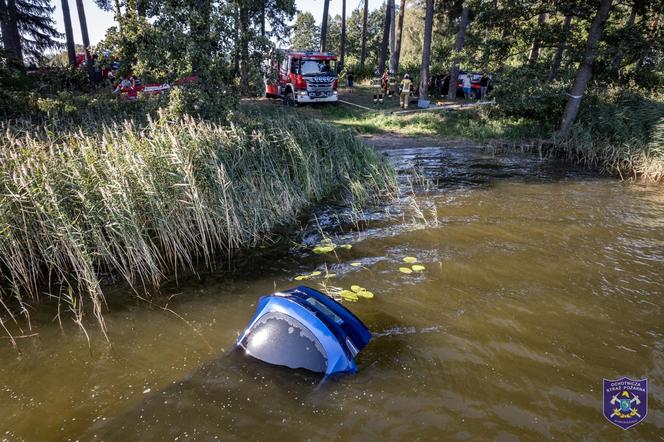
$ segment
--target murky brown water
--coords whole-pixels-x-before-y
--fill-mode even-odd
[[[39,338],[22,339],[20,357],[6,344],[0,351],[0,438],[35,440],[177,440],[252,439],[426,440],[435,439],[484,440],[536,440],[547,438],[570,440],[663,440],[664,425],[664,191],[595,177],[577,171],[565,172],[549,163],[517,156],[495,157],[470,149],[414,149],[389,152],[401,171],[414,167],[437,183],[392,207],[390,220],[377,209],[364,231],[342,233],[341,242],[352,242],[353,248],[330,257],[275,250],[260,259],[237,261],[235,273],[216,272],[166,289],[177,296],[169,304],[171,312],[143,305],[115,306],[106,317],[113,346],[105,346],[94,329],[92,355],[74,324],[38,324]],[[358,358],[359,374],[329,380],[253,362],[228,351],[252,314],[257,296],[293,286],[292,276],[322,268],[325,264],[338,276],[329,283],[343,288],[358,283],[372,290],[377,298],[350,305],[374,333],[374,339]],[[602,378],[649,378],[649,414],[644,422],[625,432],[607,422],[602,415]],[[400,274],[404,256],[416,256],[427,268],[423,274]],[[307,282],[316,288],[320,279]],[[350,266],[359,260],[365,267]]]

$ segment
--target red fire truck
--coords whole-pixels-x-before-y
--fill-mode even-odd
[[[266,79],[266,97],[283,99],[285,104],[293,106],[299,104],[325,102],[337,102],[338,77],[336,69],[336,55],[330,52],[288,50],[282,52],[270,63],[269,72]]]

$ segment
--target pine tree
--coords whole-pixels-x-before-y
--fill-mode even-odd
[[[593,63],[597,54],[599,45],[603,30],[611,9],[612,0],[601,0],[594,19],[588,33],[588,37],[585,52],[581,63],[578,69],[571,91],[568,95],[568,98],[558,134],[562,136],[566,136],[574,123],[578,114],[582,97],[585,91],[587,84],[592,77],[592,69]]]
[[[368,16],[369,12],[368,9],[368,0],[364,0],[364,6],[363,19],[361,39],[360,67],[364,69],[366,57],[367,28]]]
[[[323,16],[320,35],[320,51],[326,51],[326,42],[328,23],[329,0],[324,0]]]
[[[466,30],[470,21],[470,14],[469,7],[464,3],[459,21],[456,37],[455,46],[455,51],[450,74],[448,98],[453,100],[456,99],[457,86],[459,71],[459,55],[463,49],[466,34]]]
[[[403,27],[404,17],[406,5],[406,0],[401,0],[400,4],[398,24],[398,30],[397,28],[398,36],[396,41],[395,56],[395,64],[394,69],[395,75],[398,70],[400,59],[401,53],[401,49],[403,34]]]
[[[422,61],[420,71],[419,96],[419,100],[427,100],[428,96],[428,85],[429,71],[433,25],[433,0],[426,0],[426,9],[422,55]]]
[[[298,14],[295,22],[293,35],[291,43],[291,47],[295,49],[315,49],[318,45],[320,37],[320,30],[316,24],[314,16],[308,12],[305,12]]]
[[[2,23],[3,47],[9,58],[13,59],[15,63],[22,64],[24,57],[32,61],[37,61],[43,58],[44,54],[50,50],[59,48],[63,45],[57,40],[63,37],[55,28],[55,22],[52,16],[54,9],[47,0],[0,0],[0,19]]]
[[[63,13],[63,20],[65,28],[66,44],[67,50],[68,62],[69,66],[74,66],[76,57],[75,44],[73,34],[73,30],[68,0],[61,0],[62,9]]]

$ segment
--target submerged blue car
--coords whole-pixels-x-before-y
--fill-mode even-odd
[[[353,313],[331,298],[309,287],[301,286],[290,290],[260,297],[256,313],[245,330],[236,343],[248,355],[265,362],[295,368],[301,368],[320,373],[329,374],[348,372],[353,373],[358,370],[354,358],[370,341],[372,335],[367,328]]]

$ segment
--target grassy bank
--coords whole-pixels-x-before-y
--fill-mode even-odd
[[[526,91],[530,94],[524,97],[511,95],[498,89],[497,105],[472,108],[405,114],[392,114],[396,101],[386,101],[385,110],[367,111],[346,105],[305,107],[299,111],[304,115],[317,118],[351,130],[360,135],[376,135],[392,133],[408,137],[434,137],[443,140],[458,140],[462,139],[514,147],[520,150],[533,147],[539,151],[545,150],[548,154],[592,167],[615,176],[652,182],[664,182],[664,97],[661,93],[626,87],[596,88],[589,91],[584,99],[579,117],[571,133],[565,138],[556,137],[555,132],[565,105],[565,84],[554,84]],[[349,97],[350,102],[360,94]]]
[[[234,113],[222,124],[188,118],[148,123],[141,127],[129,122],[94,128],[54,132],[34,127],[6,126],[0,146],[0,162],[3,166],[0,179],[0,298],[7,315],[25,313],[45,296],[52,296],[80,322],[84,311],[93,311],[103,330],[104,297],[99,275],[110,273],[127,281],[140,295],[147,288],[156,287],[178,269],[210,264],[215,256],[259,244],[275,227],[289,223],[311,204],[333,197],[364,200],[393,190],[394,174],[382,158],[347,132],[312,120],[285,117],[265,119],[259,114]]]

